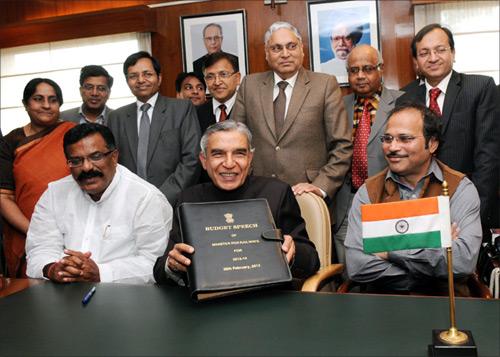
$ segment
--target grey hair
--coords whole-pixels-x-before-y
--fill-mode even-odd
[[[221,36],[223,36],[223,32],[222,27],[220,24],[214,23],[210,23],[206,25],[203,29],[202,34],[203,32],[203,37],[205,37],[205,33],[207,29],[207,28],[212,27],[218,27],[220,31]]]
[[[371,47],[372,49],[376,51],[377,55],[377,64],[379,65],[384,64],[384,61],[380,51],[375,48],[374,47],[367,44],[362,44],[358,46],[355,47],[357,48],[365,46]],[[351,56],[351,55],[353,51],[351,51],[348,55],[345,61],[346,67],[347,70],[348,68],[349,57]]]
[[[247,137],[248,144],[251,152],[255,151],[252,145],[252,135],[250,131],[246,125],[242,123],[236,122],[232,120],[224,120],[226,121],[219,122],[208,127],[204,133],[200,141],[200,147],[203,154],[206,158],[207,153],[206,150],[207,150],[208,140],[211,135],[218,132],[223,132],[236,131],[243,134]]]
[[[266,46],[272,34],[276,31],[282,29],[287,29],[293,32],[298,39],[302,42],[302,38],[297,28],[288,22],[278,21],[279,22],[275,22],[269,27],[264,36],[264,43]]]

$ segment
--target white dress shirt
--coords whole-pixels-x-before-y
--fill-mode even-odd
[[[148,103],[152,106],[148,109],[147,113],[150,121],[150,124],[152,120],[154,107],[159,95],[158,91],[157,93],[152,96],[146,103]],[[141,108],[144,103],[138,100],[137,102],[136,100],[137,109],[136,114],[137,112],[137,124],[138,134],[140,131],[140,124],[142,116],[142,112]]]
[[[445,77],[443,79],[436,87],[432,87],[425,79],[426,93],[426,106],[429,107],[430,99],[429,91],[434,88],[438,87],[441,91],[440,95],[437,98],[437,102],[440,109],[441,113],[443,113],[444,100],[445,98],[446,92],[450,79],[451,79],[452,71],[450,71],[450,73]]]
[[[43,269],[47,264],[58,261],[65,256],[63,249],[69,249],[84,252],[91,251],[91,257],[98,266],[101,282],[140,283],[154,283],[152,272],[157,257],[163,254],[167,244],[168,237],[172,222],[172,208],[162,193],[155,187],[137,176],[119,164],[114,177],[99,201],[93,201],[89,195],[81,189],[71,175],[51,183],[36,205],[30,224],[26,240],[27,274],[33,278],[43,278]]]
[[[235,91],[235,92],[231,98],[226,101],[226,102],[222,103],[218,101],[214,98],[212,98],[213,108],[213,112],[216,119],[217,124],[220,120],[221,109],[218,107],[222,104],[223,104],[227,107],[226,108],[225,110],[227,115],[229,115],[236,100],[237,91]]]

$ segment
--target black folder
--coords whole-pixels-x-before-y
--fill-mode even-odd
[[[282,240],[281,231],[276,227],[266,199],[252,199],[246,200],[200,203],[182,203],[179,207],[178,213],[183,242],[194,247],[194,252],[191,257],[191,264],[188,270],[188,279],[192,298],[202,300],[288,282],[292,279],[291,273],[285,256],[281,248]]]

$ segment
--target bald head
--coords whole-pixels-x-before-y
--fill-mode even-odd
[[[347,67],[349,83],[355,94],[362,97],[370,97],[381,89],[383,69],[383,61],[378,51],[374,47],[364,44],[357,46],[352,50],[347,59]]]

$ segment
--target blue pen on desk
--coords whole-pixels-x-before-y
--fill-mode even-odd
[[[83,297],[82,302],[83,305],[87,305],[96,291],[96,287],[95,286]]]

